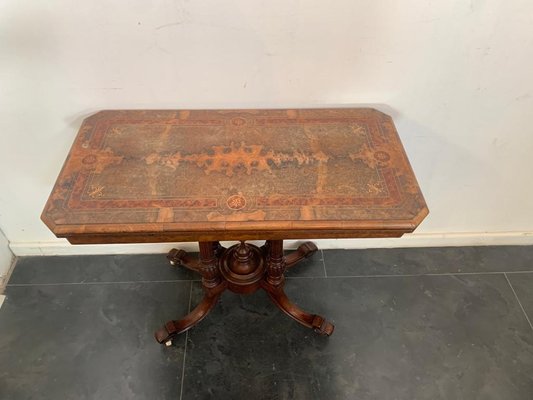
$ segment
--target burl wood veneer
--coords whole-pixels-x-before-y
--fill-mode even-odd
[[[250,110],[154,110],[102,111],[85,119],[43,212],[42,219],[57,237],[64,237],[74,244],[200,241],[200,260],[194,260],[183,251],[174,249],[167,256],[172,263],[193,269],[201,274],[206,295],[203,301],[184,319],[167,323],[156,335],[157,341],[169,343],[174,335],[188,329],[204,317],[215,304],[222,291],[228,289],[241,293],[250,293],[262,287],[278,307],[301,323],[327,336],[333,332],[333,326],[319,316],[306,313],[290,303],[283,291],[284,270],[317,251],[315,245],[307,241],[292,255],[283,257],[283,239],[328,238],[397,237],[414,230],[427,214],[428,210],[391,118],[373,109],[351,109]],[[227,249],[220,245],[219,240],[236,240],[241,242]],[[244,241],[253,239],[267,240],[260,248]]]

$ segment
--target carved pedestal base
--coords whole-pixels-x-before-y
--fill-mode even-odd
[[[154,334],[158,343],[172,344],[172,340],[176,335],[186,331],[203,319],[216,304],[222,292],[227,289],[237,293],[245,294],[252,293],[261,288],[266,291],[274,304],[290,317],[319,334],[328,336],[333,333],[334,326],[322,317],[314,314],[307,313],[291,302],[283,290],[285,270],[293,266],[300,261],[313,255],[318,249],[313,242],[305,242],[294,252],[286,256],[283,255],[283,240],[272,240],[259,247],[242,242],[227,249],[221,246],[219,242],[200,242],[200,259],[191,258],[184,250],[172,249],[167,256],[171,264],[186,267],[201,274],[203,288],[205,292],[203,300],[188,314],[180,320],[173,320],[168,322]]]

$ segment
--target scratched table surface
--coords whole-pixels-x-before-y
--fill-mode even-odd
[[[58,237],[65,237],[73,243],[111,243],[177,241],[399,236],[414,229],[429,212],[391,118],[373,108],[351,109],[227,110],[135,110],[101,111],[84,120],[43,212],[42,219]]]

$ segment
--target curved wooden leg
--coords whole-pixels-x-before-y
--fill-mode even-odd
[[[285,256],[285,260],[286,268],[289,268],[295,265],[302,260],[310,257],[318,251],[317,247],[314,243],[309,241],[302,244],[297,248],[297,250]]]
[[[213,289],[207,290],[202,300],[191,312],[181,319],[168,321],[164,326],[155,332],[155,338],[160,343],[164,343],[168,345],[172,345],[172,339],[177,335],[186,331],[201,321],[210,311],[216,304],[221,294],[225,288],[225,284],[222,284],[218,287]]]
[[[155,332],[155,338],[159,343],[172,344],[172,339],[177,335],[188,330],[202,320],[215,305],[223,291],[228,288],[239,293],[249,293],[256,290],[259,284],[267,292],[273,303],[285,313],[296,321],[322,335],[329,336],[334,332],[334,326],[319,315],[307,313],[291,302],[283,290],[284,282],[284,273],[287,267],[291,267],[300,261],[311,256],[318,250],[315,244],[311,242],[306,242],[299,246],[297,250],[285,257],[283,251],[283,240],[268,240],[259,250],[256,246],[252,263],[250,247],[242,241],[238,248],[226,249],[215,241],[199,242],[200,254],[199,260],[192,258],[184,250],[172,249],[167,256],[171,264],[184,266],[201,274],[205,295],[201,302],[188,314],[184,318],[167,322],[164,327]],[[233,274],[230,279],[225,273]],[[230,261],[229,254],[233,254]]]
[[[197,257],[193,257],[189,255],[186,251],[180,249],[172,248],[167,254],[167,258],[169,262],[172,266],[183,266],[198,273],[201,266],[200,261]],[[215,256],[218,258],[223,254],[226,249],[218,241],[216,242],[211,242],[212,248]]]
[[[166,256],[169,262],[173,266],[183,266],[187,268],[197,272],[199,268],[199,260],[190,256],[186,251],[179,249],[172,248]]]
[[[290,301],[283,289],[283,285],[274,286],[263,280],[263,284],[262,286],[276,306],[289,316],[301,324],[312,329],[317,333],[326,336],[330,336],[334,330],[334,325],[327,321],[319,315],[307,313]]]

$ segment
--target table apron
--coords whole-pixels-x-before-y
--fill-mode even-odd
[[[274,240],[297,239],[319,239],[342,238],[375,238],[400,237],[405,233],[412,232],[404,230],[360,230],[356,231],[352,230],[298,230],[284,231],[281,230],[277,231],[224,231],[202,232],[175,232],[153,233],[131,233],[95,234],[65,235],[68,241],[73,244],[148,243],[173,242],[219,241],[250,240]]]

